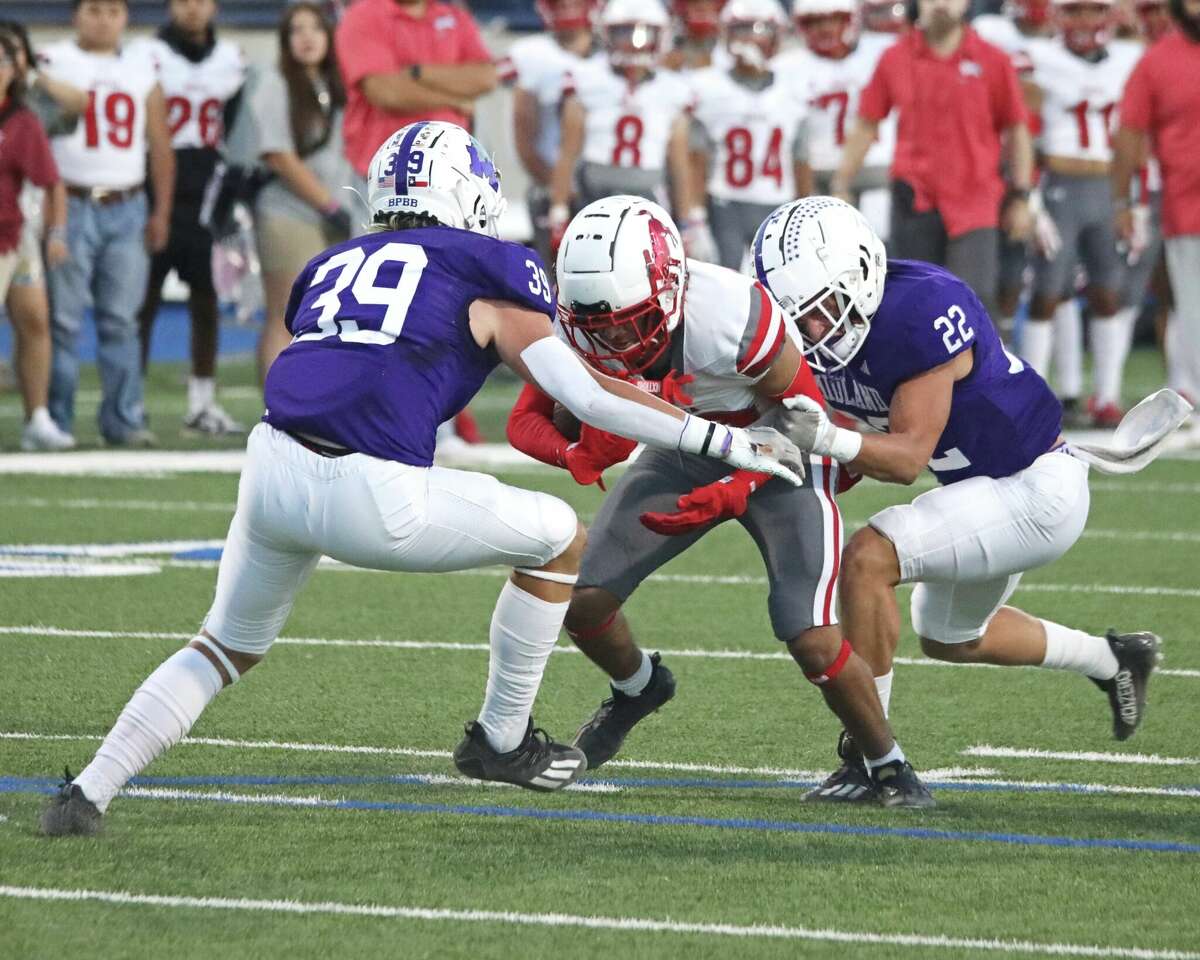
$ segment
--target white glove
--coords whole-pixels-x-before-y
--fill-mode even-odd
[[[722,459],[736,468],[765,473],[785,480],[799,487],[805,475],[803,455],[796,445],[775,429],[767,427],[751,427],[747,428],[729,428],[730,444]]]
[[[706,262],[717,262],[717,250],[715,240],[707,221],[707,216],[703,209],[697,208],[681,223],[681,231],[686,255],[690,258]]]
[[[822,406],[807,396],[786,397],[782,402],[789,412],[786,420],[788,437],[801,449],[818,455],[831,457],[841,463],[847,463],[857,457],[862,445],[862,436],[856,431],[839,428],[830,421]]]
[[[1131,266],[1136,264],[1149,245],[1150,241],[1150,207],[1145,204],[1136,204],[1131,209],[1133,230],[1126,254],[1127,263]]]
[[[768,60],[761,48],[755,43],[745,41],[730,43],[729,52],[734,58],[742,61],[747,65],[760,71],[768,70]]]
[[[1033,242],[1035,249],[1047,259],[1054,259],[1062,245],[1061,235],[1055,223],[1046,210],[1040,190],[1035,190],[1030,193],[1029,205],[1030,211],[1033,216]]]

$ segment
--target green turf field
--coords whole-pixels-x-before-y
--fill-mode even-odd
[[[1013,601],[1032,613],[1098,632],[1111,625],[1161,633],[1167,654],[1145,726],[1125,745],[1112,740],[1106,699],[1076,674],[931,665],[906,629],[893,693],[893,721],[910,757],[935,785],[939,808],[924,814],[802,805],[804,788],[832,767],[837,724],[770,635],[759,559],[740,527],[721,527],[641,589],[627,609],[646,646],[660,649],[680,683],[675,701],[634,731],[621,758],[562,796],[469,784],[457,778],[448,756],[483,697],[487,624],[503,571],[457,576],[403,576],[320,567],[267,661],[215,701],[185,742],[150,767],[131,794],[113,801],[102,838],[47,841],[34,835],[37,811],[64,763],[77,772],[141,679],[194,632],[210,601],[216,571],[203,542],[222,539],[232,512],[237,477],[214,474],[113,477],[0,476],[0,575],[17,569],[12,545],[181,543],[21,561],[32,576],[0,578],[0,958],[51,957],[466,957],[969,957],[988,956],[1200,957],[1200,646],[1195,639],[1200,601],[1200,461],[1164,460],[1131,479],[1094,477],[1091,521],[1084,537],[1063,561],[1028,575]],[[606,693],[602,676],[564,641],[548,668],[535,716],[555,736],[568,739]],[[508,481],[556,492],[590,518],[603,496],[548,471],[505,475]],[[914,492],[865,482],[841,501],[849,527]],[[149,404],[160,434],[183,412],[178,367],[157,372]],[[485,393],[480,419],[496,439],[511,386]],[[227,406],[247,420],[255,415],[249,366],[231,364],[244,391]],[[11,448],[19,418],[0,419],[0,444]],[[1153,378],[1152,358],[1139,357],[1134,389]]]

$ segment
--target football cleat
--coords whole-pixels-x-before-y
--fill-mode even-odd
[[[889,808],[918,809],[932,808],[936,806],[936,801],[916,773],[911,764],[906,761],[893,761],[873,770],[871,775],[876,791],[879,805]]]
[[[453,752],[454,765],[463,774],[474,779],[511,783],[530,790],[549,792],[561,789],[581,776],[587,769],[586,758],[581,750],[553,741],[543,729],[534,727],[531,720],[521,743],[509,752],[498,752],[488,742],[484,728],[477,721],[468,722],[465,727],[465,736]]]
[[[863,755],[850,735],[844,729],[839,736],[837,752],[843,764],[818,786],[806,794],[803,799],[808,802],[866,803],[876,801],[876,788],[868,772]]]
[[[612,687],[612,696],[604,701],[589,720],[579,729],[573,742],[586,755],[589,769],[594,770],[611,759],[620,749],[626,737],[636,724],[671,700],[675,693],[675,680],[670,670],[661,664],[660,654],[654,653],[650,657],[652,668],[650,680],[639,695],[629,696]]]
[[[102,815],[98,808],[85,796],[81,788],[73,782],[73,776],[69,770],[64,770],[64,780],[57,791],[42,811],[39,822],[40,832],[46,836],[65,836],[70,835],[93,836],[102,829]]]
[[[1124,412],[1116,403],[1098,404],[1093,397],[1089,402],[1088,406],[1091,414],[1092,426],[1096,429],[1113,430],[1119,425],[1124,416]]]
[[[216,436],[237,435],[246,433],[245,426],[235,420],[218,404],[214,403],[191,413],[184,419],[183,428],[185,433],[208,436]]]
[[[1146,704],[1146,689],[1150,675],[1161,658],[1161,640],[1157,635],[1147,632],[1120,634],[1110,628],[1105,637],[1118,662],[1118,672],[1108,680],[1091,679],[1099,688],[1107,693],[1112,711],[1114,738],[1122,741],[1131,737],[1144,716]]]

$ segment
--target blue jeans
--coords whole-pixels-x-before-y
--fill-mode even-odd
[[[70,257],[65,263],[48,271],[53,352],[49,400],[50,414],[63,430],[73,430],[75,392],[79,377],[78,339],[88,301],[93,304],[98,343],[97,358],[103,396],[98,414],[100,432],[106,441],[119,444],[144,425],[143,387],[141,375],[137,315],[146,291],[149,257],[143,243],[148,201],[141,192],[128,199],[104,206],[78,197],[69,197],[67,234]]]

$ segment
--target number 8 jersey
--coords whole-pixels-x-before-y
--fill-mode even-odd
[[[302,433],[376,457],[424,467],[432,464],[437,426],[462,410],[500,361],[494,350],[479,348],[469,329],[468,309],[475,299],[496,298],[554,317],[554,296],[539,256],[527,247],[459,229],[432,227],[369,234],[332,247],[309,262],[295,282],[284,320],[294,340],[271,365],[264,388],[265,421],[282,430]]]
[[[65,182],[73,186],[124,190],[142,184],[146,176],[146,100],[158,82],[157,68],[147,44],[129,44],[113,55],[84,51],[73,41],[64,41],[44,49],[39,58],[41,67],[48,75],[89,92],[88,107],[71,134],[52,138],[52,147],[56,162]]]
[[[880,432],[887,432],[889,411],[895,390],[904,382],[942,365],[968,349],[974,350],[972,372],[954,384],[949,417],[928,466],[942,485],[980,475],[997,478],[1013,475],[1050,450],[1061,431],[1061,405],[1043,379],[1029,366],[1005,350],[982,304],[966,284],[942,268],[923,262],[889,259],[883,296],[863,346],[843,370],[815,375],[830,406]]]

